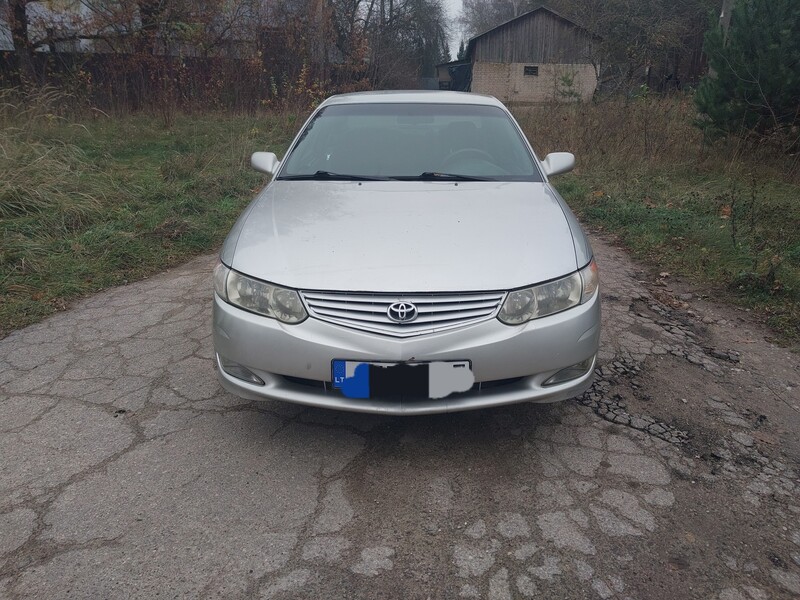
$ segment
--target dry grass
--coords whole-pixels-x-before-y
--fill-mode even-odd
[[[733,138],[709,142],[693,124],[696,114],[690,95],[667,98],[646,97],[592,104],[541,106],[514,111],[539,155],[563,149],[576,153],[578,166],[574,174],[555,181],[570,205],[591,225],[614,233],[639,257],[660,270],[679,273],[713,289],[715,294],[757,309],[784,339],[800,340],[800,175],[797,156],[789,156]]]
[[[212,252],[263,180],[248,167],[250,153],[260,149],[283,150],[298,123],[291,114],[255,117],[224,114],[179,115],[171,129],[164,129],[150,114],[111,118],[99,113],[84,110],[68,117],[61,113],[71,100],[47,90],[28,97],[12,92],[0,92],[0,335],[41,318],[87,292],[139,278],[201,252]]]
[[[675,95],[670,97],[646,96],[626,100],[614,99],[596,103],[551,104],[516,109],[514,113],[537,151],[542,155],[548,152],[568,149],[579,157],[579,169],[592,170],[606,168],[633,167],[637,169],[648,167],[679,169],[688,168],[735,175],[755,170],[787,182],[800,183],[800,156],[781,155],[772,148],[762,147],[737,138],[715,140],[712,144],[694,124],[697,115],[691,95]]]

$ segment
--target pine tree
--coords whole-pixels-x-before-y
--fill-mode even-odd
[[[466,48],[463,38],[460,43],[457,55],[457,60],[465,60],[466,58]]]
[[[732,11],[730,26],[726,35],[721,26],[714,27],[707,33],[704,48],[709,60],[710,74],[701,82],[695,97],[696,105],[703,117],[700,125],[711,131],[739,134],[752,133],[764,136],[778,134],[785,137],[787,149],[798,146],[797,126],[800,126],[800,0],[737,0]]]

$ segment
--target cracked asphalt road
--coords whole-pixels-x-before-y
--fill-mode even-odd
[[[597,382],[583,398],[555,405],[525,405],[435,417],[395,418],[332,412],[276,403],[249,403],[222,392],[213,374],[210,329],[210,255],[140,283],[100,293],[41,323],[13,333],[0,342],[0,598],[140,598],[167,597],[342,598],[698,598],[752,600],[800,596],[799,357],[768,343],[744,313],[692,297],[678,282],[658,286],[621,251],[595,238],[604,294],[604,340]]]

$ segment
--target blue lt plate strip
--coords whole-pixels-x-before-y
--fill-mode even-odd
[[[341,389],[344,396],[353,399],[369,399],[369,364],[365,363],[356,364],[353,376],[347,377],[347,361],[341,360],[334,360],[333,373],[334,377],[333,386],[336,389]]]

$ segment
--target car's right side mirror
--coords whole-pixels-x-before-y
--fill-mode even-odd
[[[575,157],[572,153],[566,152],[554,152],[548,154],[542,163],[545,173],[548,177],[568,172],[574,168],[575,164]]]
[[[254,152],[251,157],[251,166],[257,171],[272,175],[276,173],[280,165],[280,161],[274,153],[268,152]]]

